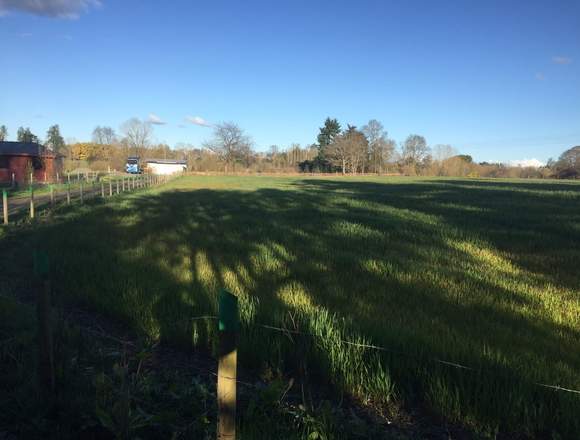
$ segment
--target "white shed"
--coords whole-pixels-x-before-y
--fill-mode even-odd
[[[187,167],[187,162],[184,160],[160,159],[149,159],[145,161],[146,165],[146,169],[151,173],[157,175],[170,175],[186,171]]]

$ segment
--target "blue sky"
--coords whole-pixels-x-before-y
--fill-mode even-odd
[[[210,136],[212,129],[187,122],[186,117],[199,117],[208,122],[235,121],[252,136],[259,151],[274,143],[283,147],[295,142],[305,145],[315,141],[319,126],[328,115],[360,127],[372,118],[382,121],[390,136],[399,142],[412,133],[424,134],[429,144],[448,143],[479,160],[505,161],[535,158],[543,161],[580,142],[580,1],[313,1],[180,1],[162,2],[127,0],[0,0],[0,124],[6,124],[12,138],[21,124],[44,136],[48,126],[58,122],[65,137],[88,141],[95,125],[108,125],[116,129],[130,117],[148,118],[152,114],[166,124],[154,126],[156,140],[174,145],[180,141],[197,145]]]

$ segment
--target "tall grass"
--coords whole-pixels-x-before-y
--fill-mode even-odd
[[[277,368],[326,381],[336,389],[382,405],[390,401],[419,402],[444,417],[486,434],[518,432],[525,435],[574,437],[580,436],[580,396],[535,386],[536,382],[580,389],[580,184],[559,182],[381,178],[316,179],[257,177],[186,177],[165,186],[95,207],[64,211],[58,222],[43,226],[23,239],[46,246],[56,259],[53,282],[61,294],[125,321],[147,337],[197,349],[211,348],[215,340],[215,323],[191,318],[216,312],[216,293],[222,285],[240,296],[242,327],[240,361],[250,368]],[[348,344],[344,340],[383,346],[391,351],[379,351]],[[266,324],[310,334],[274,332],[256,324]],[[466,365],[471,369],[456,368],[436,360]],[[16,263],[26,257],[26,246]]]

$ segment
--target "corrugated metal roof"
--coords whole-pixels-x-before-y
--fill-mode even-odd
[[[20,155],[33,156],[48,155],[53,156],[53,153],[40,144],[36,143],[30,143],[7,141],[2,141],[0,144],[0,155]]]

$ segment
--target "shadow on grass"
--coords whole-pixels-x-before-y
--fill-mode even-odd
[[[118,202],[97,207],[94,212],[40,228],[30,242],[40,242],[55,256],[54,283],[63,294],[122,320],[145,335],[185,347],[210,348],[215,340],[215,323],[191,318],[216,312],[216,291],[223,285],[241,296],[242,320],[247,329],[240,359],[249,366],[304,370],[303,355],[280,335],[251,327],[255,323],[298,325],[308,331],[326,311],[334,316],[323,325],[335,336],[360,335],[367,341],[412,355],[381,354],[381,360],[395,384],[400,399],[421,399],[445,417],[481,428],[519,430],[530,433],[559,432],[566,436],[580,429],[573,413],[579,400],[530,386],[529,382],[551,382],[578,388],[580,373],[578,314],[578,273],[575,261],[580,260],[579,187],[571,185],[439,180],[389,184],[365,181],[304,179],[295,181],[290,190],[264,188],[251,191],[198,189],[138,195]],[[326,379],[346,392],[357,394],[356,381],[375,372],[364,371],[366,358],[354,358],[352,365],[332,367],[337,360],[315,344],[308,343],[309,370],[319,380],[331,370],[342,376]],[[476,372],[458,371],[426,359],[444,359],[474,367]],[[369,388],[362,392],[380,400]]]

